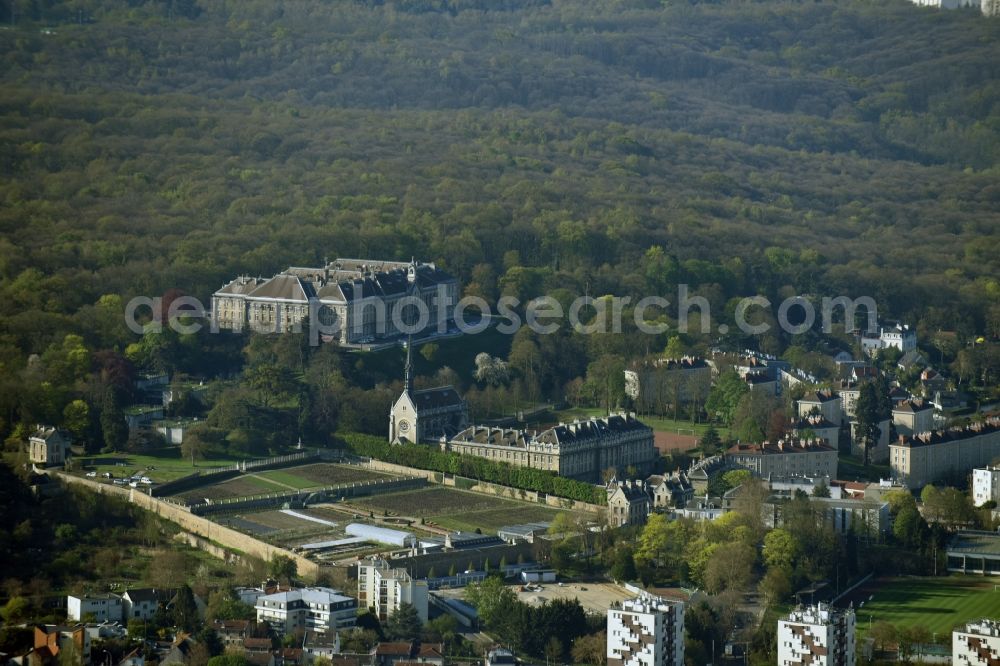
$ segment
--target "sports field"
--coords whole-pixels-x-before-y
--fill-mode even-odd
[[[940,637],[950,633],[955,625],[985,617],[1000,618],[1000,579],[960,575],[945,577],[905,577],[872,581],[837,605],[853,602],[860,631],[867,631],[870,622],[886,621],[898,627],[923,626]]]

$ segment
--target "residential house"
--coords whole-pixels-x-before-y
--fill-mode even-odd
[[[122,595],[123,617],[126,622],[132,619],[137,619],[149,621],[153,620],[161,604],[172,598],[176,591],[151,588],[138,588],[128,590]]]
[[[844,419],[842,409],[840,396],[828,389],[808,393],[798,400],[797,405],[798,414],[800,418],[816,414],[820,415],[827,421],[834,423],[842,423]]]
[[[72,436],[65,430],[50,426],[40,426],[29,438],[29,462],[44,467],[59,466],[63,465],[68,457]]]
[[[934,421],[934,407],[926,400],[917,399],[904,401],[894,405],[892,409],[892,420],[898,434],[913,435],[914,433],[927,432],[933,429]]]
[[[235,646],[242,646],[245,639],[251,637],[255,624],[249,620],[221,620],[217,619],[212,622],[212,627],[222,642],[226,647]]]
[[[904,353],[897,362],[897,367],[904,372],[908,372],[914,368],[923,365],[926,361],[920,352],[915,348]]]
[[[441,666],[445,663],[443,644],[412,642],[400,641],[402,642],[383,642],[376,645],[372,652],[376,666],[408,666],[412,664],[429,664]]]
[[[325,631],[341,629],[355,626],[358,604],[357,600],[328,587],[308,587],[258,597],[255,608],[258,622],[265,622],[281,635],[290,634],[308,629],[316,631]]]
[[[683,508],[694,496],[694,490],[693,486],[685,473],[680,470],[676,470],[668,475],[652,475],[645,479],[652,495],[654,508]]]
[[[826,419],[820,414],[815,414],[791,420],[789,429],[794,437],[808,440],[817,439],[821,440],[828,446],[835,449],[839,448],[840,424],[831,422]]]
[[[123,621],[123,608],[122,597],[112,593],[89,593],[91,594],[67,595],[67,618],[74,621],[91,621],[96,622]]]
[[[168,652],[160,661],[160,666],[167,666],[174,664],[181,666],[187,666],[190,660],[193,649],[197,645],[197,641],[188,633],[181,632],[175,638],[171,644]]]
[[[644,480],[635,480],[619,481],[613,477],[606,486],[607,496],[607,510],[609,524],[613,527],[619,527],[637,525],[644,525],[652,509],[652,500],[650,488]]]
[[[34,629],[32,650],[28,655],[28,665],[33,666],[55,666],[70,662],[81,663],[85,666],[91,664],[91,638],[81,623],[74,626],[36,625]],[[76,655],[76,658],[68,658],[67,655]]]

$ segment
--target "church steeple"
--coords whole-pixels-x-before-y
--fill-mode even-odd
[[[406,345],[407,347],[407,353],[405,369],[404,392],[412,392],[412,337],[408,336]]]

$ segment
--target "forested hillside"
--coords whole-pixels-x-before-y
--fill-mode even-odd
[[[315,265],[328,255],[432,259],[458,275],[472,293],[534,295],[557,288],[594,294],[667,294],[684,281],[722,310],[732,297],[750,294],[873,295],[884,313],[967,334],[1000,332],[1000,168],[1000,22],[971,11],[935,12],[903,2],[731,3],[476,0],[444,2],[37,0],[0,6],[0,86],[0,367],[5,419],[12,418],[30,353],[66,354],[66,333],[79,333],[87,350],[121,349],[132,340],[117,322],[123,298],[177,289],[204,299],[235,273],[270,274],[290,264]]]

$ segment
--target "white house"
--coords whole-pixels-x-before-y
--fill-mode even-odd
[[[123,605],[121,596],[111,593],[94,593],[96,594],[72,595],[67,595],[67,616],[69,620],[78,621],[83,621],[85,616],[91,616],[94,622],[101,623],[111,621],[123,621]]]
[[[135,589],[126,591],[122,596],[123,616],[126,623],[132,619],[149,620],[153,619],[159,606],[159,598],[155,589],[147,588]]]
[[[973,500],[975,507],[980,507],[987,502],[992,501],[1000,503],[1000,467],[987,466],[983,468],[977,468],[973,470],[972,479]]]

